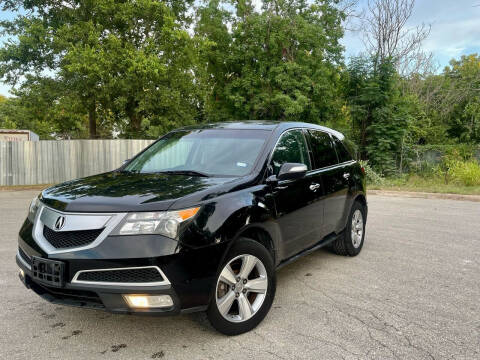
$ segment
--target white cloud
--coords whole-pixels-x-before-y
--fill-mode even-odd
[[[10,96],[9,91],[11,88],[11,86],[7,85],[2,82],[0,82],[0,95],[6,96]]]
[[[263,1],[261,0],[252,0],[252,4],[254,7],[256,11],[260,11],[263,4]]]
[[[460,53],[467,49],[476,48],[480,47],[480,25],[477,19],[468,19],[464,20],[449,22],[437,22],[432,25],[432,31],[429,37],[425,42],[424,46],[426,50],[434,52],[441,52],[453,55]]]

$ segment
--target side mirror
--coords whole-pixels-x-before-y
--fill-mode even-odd
[[[308,169],[306,165],[305,164],[297,163],[284,163],[281,167],[277,176],[278,181],[279,180],[294,180],[302,178],[306,175]]]

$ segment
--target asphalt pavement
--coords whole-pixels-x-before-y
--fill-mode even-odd
[[[271,311],[260,325],[249,333],[234,337],[227,337],[214,331],[203,313],[163,318],[117,315],[91,310],[64,307],[47,303],[21,284],[14,258],[17,247],[17,233],[25,217],[30,201],[38,191],[0,191],[0,359],[281,359],[480,359],[480,202],[370,195],[366,241],[361,254],[354,258],[337,256],[325,250],[319,250],[279,270],[277,274],[277,294]]]

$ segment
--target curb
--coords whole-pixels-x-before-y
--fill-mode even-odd
[[[460,194],[438,193],[417,192],[407,191],[383,190],[367,190],[367,195],[397,196],[398,197],[422,198],[427,199],[438,199],[455,200],[476,202],[480,202],[480,195],[464,195]]]
[[[54,184],[41,184],[37,185],[25,185],[5,186],[0,186],[0,192],[24,191],[27,190],[42,190],[53,185]]]

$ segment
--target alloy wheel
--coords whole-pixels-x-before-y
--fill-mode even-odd
[[[362,240],[364,227],[363,217],[362,213],[358,208],[353,214],[352,218],[351,229],[351,238],[354,248],[358,248],[360,245]]]
[[[221,272],[216,287],[216,304],[219,311],[222,316],[229,321],[234,322],[242,322],[247,320],[254,316],[260,309],[265,299],[268,286],[268,279],[267,272],[264,265],[257,257],[247,254],[243,254],[234,258],[227,263]]]

